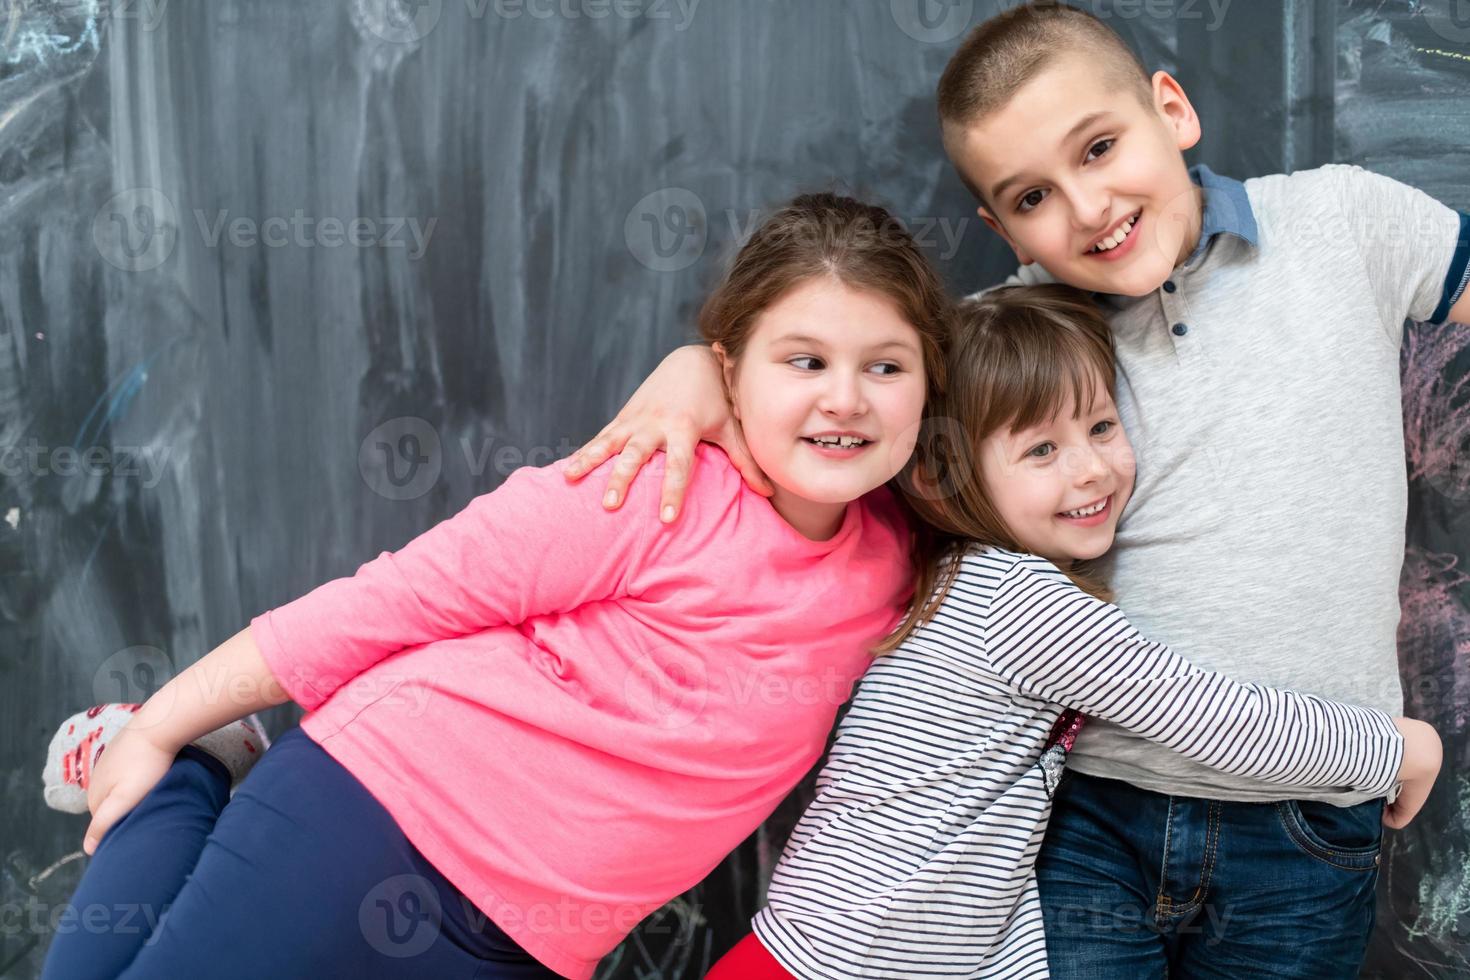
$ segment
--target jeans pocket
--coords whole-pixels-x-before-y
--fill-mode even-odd
[[[1281,822],[1288,835],[1300,850],[1319,860],[1344,870],[1371,871],[1378,866],[1382,840],[1382,819],[1384,800],[1379,799],[1348,807],[1337,807],[1331,804],[1312,801],[1287,800],[1276,804]]]

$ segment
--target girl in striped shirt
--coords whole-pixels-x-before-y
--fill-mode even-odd
[[[946,415],[953,425],[943,453],[922,453],[911,491],[921,516],[936,532],[915,593],[920,601],[863,677],[816,784],[817,793],[786,845],[753,932],[713,968],[711,980],[796,976],[804,978],[1045,977],[1047,960],[1034,866],[1067,752],[1085,714],[1110,720],[1212,767],[1292,788],[1345,787],[1394,796],[1389,821],[1401,827],[1421,806],[1440,764],[1438,738],[1428,725],[1299,693],[1244,683],[1193,666],[1169,648],[1138,635],[1088,565],[1108,550],[1134,483],[1134,457],[1113,401],[1115,368],[1107,323],[1083,294],[1065,286],[999,288],[964,304],[950,370]]]

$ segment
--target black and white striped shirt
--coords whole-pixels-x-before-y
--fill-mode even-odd
[[[801,978],[1046,977],[1043,924],[1033,868],[1048,819],[1057,767],[1040,763],[1044,742],[1065,707],[1114,722],[1210,766],[1281,786],[1283,799],[1299,788],[1344,785],[1386,796],[1396,784],[1404,743],[1388,715],[1307,695],[1244,683],[1195,667],[1164,645],[1141,637],[1118,608],[1087,595],[1045,558],[977,547],[962,558],[957,578],[936,617],[866,671],[817,783],[818,795],[797,825],[773,874],[767,905],[752,922],[760,941],[788,970]]]

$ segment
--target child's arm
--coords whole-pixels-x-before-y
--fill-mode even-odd
[[[107,776],[88,791],[93,817],[83,847],[90,854],[105,832],[155,785],[176,753],[199,736],[289,699],[312,711],[344,683],[388,655],[409,646],[523,620],[534,614],[567,610],[585,602],[621,594],[648,519],[605,514],[591,488],[568,487],[557,466],[516,470],[498,490],[474,498],[463,510],[415,538],[397,552],[384,552],[350,576],[327,582],[306,595],[254,618],[251,624],[180,673],[147,700],[109,747]]]
[[[1393,791],[1404,756],[1404,740],[1391,719],[1381,711],[1334,702],[1308,694],[1245,683],[1194,666],[1164,645],[1143,638],[1118,608],[1082,592],[1044,558],[1020,557],[995,589],[985,638],[990,662],[999,675],[1024,692],[1105,719],[1221,771],[1257,778],[1293,791],[1337,786],[1384,796]]]
[[[1460,298],[1451,309],[1447,319],[1451,322],[1460,323],[1470,323],[1470,290],[1467,290]]]
[[[691,344],[672,352],[640,386],[610,424],[571,456],[565,475],[575,481],[613,455],[618,454],[605,486],[604,506],[611,511],[620,507],[636,474],[657,450],[665,450],[667,462],[658,512],[663,523],[672,523],[679,513],[695,462],[695,447],[702,439],[720,446],[747,483],[754,491],[770,497],[774,490],[750,454],[729,405],[721,370],[711,347]]]
[[[294,700],[310,711],[322,703],[335,689],[385,657],[406,647],[479,631],[492,626],[519,623],[534,615],[570,610],[584,603],[623,594],[628,571],[651,521],[651,509],[626,518],[603,511],[594,484],[568,485],[559,464],[518,469],[497,490],[475,497],[460,512],[422,533],[396,552],[384,552],[349,576],[329,581],[296,600],[254,617],[248,629],[264,660]],[[651,508],[651,491],[633,488],[641,503]]]
[[[1404,319],[1440,324],[1448,321],[1470,323],[1470,215],[1460,214],[1419,189],[1354,165],[1329,165],[1292,176],[1291,180],[1329,180],[1338,201],[1338,209],[1357,248],[1386,328],[1395,342],[1399,342]],[[1287,234],[1339,234],[1338,228],[1287,227]]]
[[[200,736],[291,699],[266,664],[247,627],[177,675],[147,699],[101,754],[88,789],[88,804],[93,816],[83,840],[83,850],[90,855],[111,826],[130,810],[157,784],[182,748]]]

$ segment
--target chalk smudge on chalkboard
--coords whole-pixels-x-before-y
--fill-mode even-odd
[[[88,50],[95,54],[100,49],[99,22],[102,12],[99,0],[74,0],[74,2],[38,2],[7,5],[6,12],[9,22],[0,29],[0,50],[4,50],[6,62],[13,65],[27,62],[48,65],[57,60]]]
[[[672,900],[651,915],[612,953],[603,959],[595,973],[595,980],[606,980],[614,976],[630,974],[643,980],[660,980],[704,975],[712,964],[712,934],[703,911],[702,888],[697,886],[688,893]],[[662,941],[653,943],[655,936]]]
[[[1448,498],[1462,501],[1470,497],[1470,400],[1470,376],[1464,368],[1470,367],[1470,337],[1463,331],[1434,326],[1412,326],[1405,329],[1402,358],[1402,386],[1406,453],[1410,480],[1423,479]]]
[[[1412,545],[1407,549],[1400,584],[1401,619],[1397,635],[1407,714],[1430,722],[1446,734],[1463,730],[1470,707],[1470,694],[1464,690],[1465,678],[1457,668],[1470,654],[1470,613],[1459,595],[1470,579],[1458,566],[1458,556],[1430,551]]]
[[[1418,882],[1418,915],[1405,931],[1410,939],[1428,942],[1463,967],[1470,967],[1470,963],[1459,950],[1463,942],[1463,924],[1470,913],[1470,854],[1459,837],[1448,837],[1425,849],[1423,856],[1426,866]],[[1470,779],[1457,773],[1440,779],[1453,781],[1456,803],[1453,821],[1459,827],[1470,826]]]

